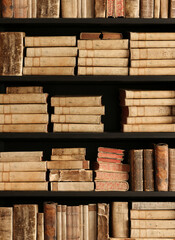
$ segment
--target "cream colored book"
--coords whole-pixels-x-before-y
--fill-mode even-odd
[[[39,86],[28,86],[26,87],[6,87],[6,93],[9,94],[25,94],[29,93],[27,94],[32,93],[43,93],[43,87]]]
[[[134,67],[139,68],[146,68],[146,67],[150,68],[159,67],[157,68],[161,67],[165,67],[169,68],[171,67],[175,67],[175,60],[132,60],[131,63],[131,67],[134,68]]]
[[[160,220],[158,219],[163,220],[172,220],[170,219],[174,220],[175,218],[175,210],[131,210],[130,212],[130,216],[131,220],[134,219],[140,219],[147,220],[145,219]]]
[[[78,66],[88,66],[92,67],[90,66],[96,67],[100,66],[109,67],[107,66],[112,67],[127,67],[128,65],[128,58],[106,58],[108,59],[104,58],[80,58],[79,56],[78,61]]]
[[[59,155],[57,156],[64,155],[80,155],[78,154],[82,155],[85,155],[86,153],[86,148],[53,148],[52,151],[52,155]]]
[[[97,107],[102,105],[101,100],[102,102],[102,96],[71,96],[67,97],[63,96],[56,96],[51,98],[51,106],[72,107],[84,107],[95,106]]]
[[[128,39],[122,39],[118,40],[78,40],[78,49],[89,50],[107,50],[124,49],[128,49],[128,43],[129,43]]]
[[[62,205],[62,240],[67,240],[67,223],[66,212],[67,206],[66,205]]]
[[[58,161],[66,161],[69,160],[67,161],[85,160],[85,155],[81,155],[79,154],[77,155],[53,155],[51,156],[51,160]]]
[[[101,116],[99,115],[55,115],[57,114],[53,115],[52,113],[51,118],[51,122],[56,123],[85,123],[100,124],[101,122]],[[0,116],[0,121],[1,119],[1,114]]]
[[[155,0],[154,5],[154,18],[160,18],[161,4],[161,0]]]
[[[158,98],[156,99],[121,99],[121,105],[124,106],[171,106],[175,105],[175,98],[162,98],[158,99]]]
[[[159,67],[161,68],[130,68],[129,72],[131,73],[128,75],[175,75],[175,68],[172,67],[168,68],[163,68]]]
[[[44,123],[48,123],[49,119],[49,115],[47,114],[0,114],[0,124],[28,124],[33,123],[31,124],[39,123],[43,124]]]
[[[167,209],[171,210],[170,209],[174,210],[175,208],[175,202],[132,202],[132,209],[137,210],[152,210],[156,209],[169,210]]]
[[[0,182],[42,182],[46,181],[46,172],[26,172],[22,171],[24,172],[0,172]]]
[[[135,49],[140,48],[175,48],[175,41],[132,41],[131,39],[130,44],[130,48],[137,48]]]
[[[167,124],[165,123],[170,124],[175,123],[175,116],[163,116],[153,117],[149,116],[151,117],[147,117],[143,116],[145,117],[128,117],[123,119],[125,120],[121,121],[126,124]]]
[[[48,182],[23,182],[15,183],[17,182],[13,183],[14,182],[6,183],[8,182],[4,183],[1,182],[0,185],[0,191],[48,191]]]
[[[46,132],[44,133],[48,132],[48,125],[46,124],[14,124],[10,125],[11,124],[7,125],[0,125],[0,132]]]
[[[61,3],[61,12],[62,18],[77,18],[78,16],[78,0],[73,0],[69,1],[65,0],[62,0]]]
[[[59,170],[66,169],[89,169],[90,165],[90,162],[88,161],[74,161],[76,160],[72,161],[71,160],[69,161],[48,161],[47,164],[47,169],[55,169]]]
[[[57,226],[56,228],[57,230],[57,240],[62,240],[62,206],[61,205],[57,205],[57,217],[56,215],[57,220],[56,218],[57,224],[56,222]]]
[[[44,240],[44,213],[37,213],[37,240]]]
[[[54,132],[103,132],[104,130],[104,124],[60,124],[54,123]]]
[[[129,50],[81,50],[80,48],[79,53],[79,57],[82,58],[128,58],[129,56]]]
[[[74,73],[74,67],[23,67],[23,74],[26,75],[72,75],[73,77]]]
[[[83,205],[79,205],[80,215],[79,215],[80,229],[80,240],[84,240],[84,220],[83,219],[84,215],[84,211],[83,210],[84,206]]]
[[[49,181],[52,182],[58,181],[61,182],[92,182],[93,180],[93,171],[91,170],[87,170],[82,169],[78,170],[50,170],[49,177]]]
[[[21,104],[40,103],[38,104],[43,103],[47,103],[47,99],[48,95],[47,93],[42,93],[40,94],[0,94],[0,104],[19,104],[17,103]]]
[[[175,48],[148,48],[146,49],[132,49],[130,50],[131,56],[131,60],[139,59],[147,59],[145,60],[156,59],[156,60],[158,59],[162,60],[167,59],[175,59]]]
[[[82,8],[81,4],[82,6],[81,1],[82,0],[77,0],[77,18],[82,18],[82,13],[81,12]]]
[[[175,227],[175,220],[131,220],[131,229],[174,229]]]
[[[153,98],[151,99],[155,98],[159,98],[158,99],[161,97],[162,98],[175,98],[175,91],[173,90],[128,90],[122,89],[121,91],[120,89],[120,94],[122,98],[129,98],[140,99],[144,98],[148,99]]]
[[[26,48],[26,56],[29,57],[76,57],[78,52],[77,47],[43,47],[45,48],[40,47],[38,48]]]
[[[160,238],[137,238],[133,237],[135,238],[109,238],[109,240],[160,240]],[[161,240],[175,240],[174,238],[161,238]]]
[[[25,57],[24,62],[24,66],[27,67],[75,67],[76,63],[76,58],[74,57]]]
[[[94,189],[94,182],[51,182],[51,191],[93,191]]]
[[[41,151],[27,151],[29,152],[25,151],[19,151],[21,152],[14,151],[16,152],[0,152],[0,158],[12,158],[25,157],[23,158],[28,157],[41,157],[43,156],[43,152]]]
[[[0,228],[0,238],[3,240],[13,240],[13,208],[9,207],[0,207],[0,223],[1,221]]]
[[[130,40],[141,40],[146,41],[144,40],[159,41],[170,41],[175,40],[175,32],[147,32],[146,33],[140,32],[130,32]]]
[[[83,230],[84,240],[88,240],[89,238],[89,225],[88,210],[88,205],[84,205],[83,208],[83,227],[84,225]]]
[[[0,114],[24,114],[29,113],[30,115],[30,113],[34,114],[34,113],[38,114],[42,114],[47,113],[47,104],[8,104],[6,105],[0,105]]]
[[[0,166],[0,172],[23,172],[21,171],[28,172],[36,172],[40,171],[43,172],[47,170],[46,163],[47,162],[27,162],[29,163],[23,162],[12,162],[4,163],[4,162],[2,163],[1,161]]]
[[[88,217],[89,227],[88,225],[89,229],[88,229],[89,231],[89,239],[93,240],[97,240],[97,205],[95,204],[89,204],[88,207]]]
[[[25,37],[25,47],[53,47],[76,46],[76,36],[59,36],[49,37],[42,36],[38,37]]]
[[[83,115],[104,115],[105,113],[105,108],[104,106],[101,106],[97,107],[55,107],[54,110],[54,114],[65,115],[80,115],[78,116]]]
[[[169,12],[169,0],[161,0],[160,5],[161,5],[160,8],[160,17],[163,18],[168,18]]]
[[[143,124],[135,125],[123,124],[123,132],[175,132],[175,124]]]
[[[78,67],[78,75],[128,75],[128,67]]]
[[[138,237],[142,238],[143,237],[148,238],[150,237],[161,238],[165,237],[164,238],[168,237],[173,238],[175,235],[175,230],[173,229],[131,229],[131,237]]]
[[[14,157],[2,157],[0,158],[0,162],[38,162],[42,161],[42,157],[38,156],[18,156]]]

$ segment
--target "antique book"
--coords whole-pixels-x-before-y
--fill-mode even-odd
[[[60,16],[60,0],[37,0],[37,18],[59,18]]]
[[[168,145],[166,144],[156,144],[155,147],[155,187],[157,191],[168,191],[168,175],[169,171],[168,150]]]
[[[27,0],[28,11],[27,12],[27,18],[32,18],[32,0]]]
[[[79,215],[80,229],[79,228],[80,234],[80,240],[84,240],[84,218],[83,220],[84,216],[84,206],[83,205],[79,205],[80,210],[79,208],[80,214]]]
[[[175,228],[175,221],[173,220],[165,220],[167,221],[163,220],[132,220],[131,223],[131,229],[158,229],[156,230],[164,229],[168,229]]]
[[[37,18],[37,0],[31,0],[32,2],[32,18]]]
[[[145,49],[131,49],[131,60],[134,59],[162,59],[160,60],[167,59],[174,59],[175,57],[175,48],[150,48]]]
[[[79,50],[79,57],[82,58],[128,58],[129,56],[129,50]]]
[[[109,163],[99,162],[101,163],[95,162],[93,164],[93,169],[96,170],[102,171],[113,172],[129,172],[130,170],[130,165],[128,164],[121,164]]]
[[[105,158],[97,158],[97,162],[103,162],[116,163],[122,163],[122,160],[124,159],[119,159]]]
[[[85,160],[85,155],[76,154],[74,155],[53,155],[51,156],[51,160],[58,161],[68,161],[66,160],[71,161],[72,161],[76,160],[74,161],[79,160],[77,161],[81,160]]]
[[[23,67],[23,75],[70,75],[74,76],[74,67]]]
[[[0,228],[0,238],[3,240],[13,240],[13,208],[9,207],[0,207],[0,223],[1,221]]]
[[[164,40],[155,40],[153,41],[149,40],[149,41],[145,40],[137,41],[139,40],[135,41],[132,41],[131,39],[130,44],[130,48],[140,48],[138,49],[143,48],[174,48],[175,46],[175,41],[171,40],[172,41]]]
[[[160,5],[160,17],[163,18],[168,18],[169,12],[169,1],[167,0],[161,0]]]
[[[51,122],[56,123],[85,123],[100,124],[101,122],[101,116],[99,115],[60,115],[52,114],[51,117]],[[1,121],[1,114],[0,116],[0,123]]]
[[[76,46],[76,36],[53,36],[49,37],[42,36],[38,37],[25,37],[25,47],[53,47]]]
[[[167,32],[130,32],[130,40],[136,40],[134,41],[138,40],[137,41],[139,40],[146,41],[150,40],[148,41],[168,41],[172,40],[171,41],[175,40],[175,33]]]
[[[130,150],[129,155],[131,171],[131,190],[134,191],[143,191],[143,149],[138,149],[140,150]]]
[[[144,159],[143,162],[144,163],[143,165],[144,173],[143,171],[144,181],[143,183],[144,191],[154,191],[154,154],[153,149],[144,149],[143,152]]]
[[[77,18],[78,16],[78,1],[76,0],[61,0],[61,14],[62,18]]]
[[[8,171],[13,172],[13,171],[16,172],[32,172],[45,171],[47,170],[46,166],[46,162],[7,162],[3,163],[5,162],[0,162],[0,172],[10,172]]]
[[[102,124],[60,124],[54,123],[54,130],[52,131],[57,132],[104,132],[104,125]]]
[[[0,132],[48,132],[48,125],[46,124],[14,124],[10,125],[11,124],[7,125],[0,125]]]
[[[99,181],[126,181],[129,179],[129,175],[128,172],[112,172],[94,171],[95,180],[96,182]]]
[[[128,59],[126,58],[107,58],[109,59],[103,58],[78,58],[78,66],[103,66],[108,67],[106,66],[119,67],[123,67],[128,66]],[[109,61],[106,61],[107,60]]]
[[[83,238],[84,240],[88,240],[89,238],[89,223],[88,212],[89,214],[88,209],[88,205],[83,205]]]
[[[97,206],[97,240],[108,240],[109,236],[109,204],[103,203],[98,203]]]
[[[14,18],[28,18],[28,0],[18,1],[20,0],[13,0],[14,4]]]
[[[77,56],[77,48],[75,47],[42,47],[38,47],[33,48],[26,48],[26,56],[29,57],[72,57],[70,56],[75,57]]]
[[[57,240],[62,240],[62,206],[61,205],[57,205],[57,221],[56,219],[57,223],[56,222],[57,225],[56,227],[57,231]]]
[[[80,239],[80,229],[79,231],[80,227],[80,220],[79,218],[80,210],[79,206],[72,206],[72,238],[70,239]]]
[[[170,0],[170,8],[169,13],[170,17],[169,15],[170,18],[175,18],[175,9],[174,0]]]
[[[171,148],[169,148],[169,191],[173,191],[175,190],[174,185],[175,181],[174,178],[175,180],[174,174],[175,158],[175,149]]]
[[[97,106],[101,106],[102,104],[102,96],[68,96],[70,97],[62,96],[56,96],[51,98],[51,106],[66,107],[82,107]]]
[[[73,229],[73,219],[72,208],[74,207],[70,206],[67,206],[66,211],[66,224],[67,238],[65,239],[72,239],[73,231],[72,233]]]
[[[38,213],[37,216],[37,240],[44,240],[44,213]]]
[[[82,0],[81,17],[84,18],[94,18],[95,12],[95,3],[94,1],[96,0]]]
[[[143,124],[135,125],[123,124],[123,132],[175,132],[175,124]]]
[[[67,240],[67,229],[66,224],[67,226],[66,212],[67,206],[66,205],[62,205],[62,216],[61,214],[62,218],[62,239],[60,240]]]
[[[86,153],[86,148],[53,148],[52,151],[52,155],[60,155],[58,156],[63,155],[80,155],[78,154],[82,155],[85,155]]]
[[[132,117],[137,116],[174,116],[175,114],[175,107],[171,106],[141,106],[143,107],[135,106],[132,106],[128,107],[122,107],[122,114],[124,117],[128,116]]]
[[[123,154],[119,154],[113,153],[103,152],[99,151],[98,153],[98,157],[100,158],[104,158],[115,159],[123,160]]]
[[[94,32],[96,33],[92,32],[81,32],[80,34],[80,38],[81,40],[85,40],[98,39],[96,40],[100,39],[100,37],[101,33],[99,32]]]
[[[131,229],[131,237],[143,237],[147,238],[151,237],[155,238],[154,237],[160,238],[165,237],[174,237],[175,233],[175,230],[173,229],[162,229],[156,230],[158,229]]]
[[[125,0],[115,0],[115,11],[114,9],[115,13],[115,17],[125,17]]]
[[[119,39],[123,39],[123,37],[122,33],[110,32],[102,32],[102,39],[105,40],[113,40],[111,39],[115,40]]]
[[[123,155],[125,150],[113,148],[103,147],[98,147],[98,152],[109,153],[118,154]]]
[[[14,5],[13,0],[2,0],[1,5],[2,3],[2,17],[5,18],[13,18],[14,13],[13,12]]]
[[[140,11],[140,1],[138,0],[126,0],[125,3],[125,17],[128,18],[139,18],[140,16],[139,9]]]
[[[128,75],[128,67],[78,67],[78,75]]]
[[[147,210],[162,209],[162,210],[164,209],[166,210],[171,209],[175,209],[175,202],[132,202],[132,209],[139,210]]]
[[[160,18],[161,4],[161,0],[155,0],[154,5],[154,18]]]
[[[128,191],[129,189],[129,184],[127,182],[115,181],[95,181],[95,191]]]
[[[162,106],[160,105],[165,106],[173,106],[175,104],[175,100],[174,98],[170,99],[170,98],[165,99],[164,97],[164,99],[160,98],[161,99],[121,99],[121,105],[124,106]]]
[[[97,226],[96,228],[97,224],[97,204],[89,204],[88,207],[88,214],[89,230],[88,228],[89,232],[89,239],[93,240],[97,240]]]
[[[175,67],[175,60],[169,60],[163,59],[165,60],[156,59],[158,60],[132,60],[131,62],[131,66],[132,68],[136,67],[141,68],[151,68],[158,67],[156,68],[165,67],[169,68],[171,67]]]
[[[154,8],[154,0],[141,0],[140,7],[141,12],[140,13],[140,17],[143,18],[153,18]]]
[[[140,219],[147,220],[145,219],[160,220],[158,219],[163,220],[172,220],[170,219],[174,220],[175,216],[175,210],[130,210],[130,216],[131,220],[134,219]]]
[[[24,62],[24,66],[27,67],[67,67],[65,66],[70,67],[72,66],[75,67],[76,63],[76,58],[74,57],[25,57]]]
[[[45,204],[44,202],[44,239],[49,240],[53,239],[54,240],[56,239],[56,233],[57,217],[57,203],[50,202],[46,202]]]
[[[0,185],[0,191],[48,191],[48,182],[17,182],[19,183],[15,182],[1,182]],[[16,239],[18,239],[17,237]]]
[[[67,115],[77,115],[78,113],[79,117],[81,115],[104,115],[105,113],[105,107],[103,106],[99,106],[97,107],[55,107],[54,110],[54,114]],[[1,107],[0,105],[0,109],[1,111]]]
[[[25,34],[26,33],[20,32],[1,32],[0,35],[0,50],[1,54],[0,65],[0,75],[5,76],[20,76],[22,75],[23,59],[23,49],[24,49],[23,45],[23,41]]]
[[[122,119],[122,123],[129,124],[157,124],[155,123],[160,124],[166,124],[175,123],[175,116],[163,116],[153,117],[149,116],[151,117],[147,117],[143,116],[145,117],[129,117]]]
[[[39,86],[28,86],[26,87],[6,87],[6,93],[9,94],[19,94],[34,93],[43,93],[43,87]]]
[[[94,189],[94,182],[51,182],[51,191],[93,191]]]
[[[7,172],[3,171],[5,172],[0,172],[0,182],[25,182],[23,181],[28,182],[42,182],[46,181],[46,173],[44,172]]]
[[[104,0],[95,0],[95,18],[105,18],[106,14],[106,1]]]
[[[79,0],[77,2],[77,18],[81,18],[82,16],[82,2],[83,1]]]
[[[27,124],[33,123],[31,124],[39,123],[43,124],[44,123],[48,123],[49,119],[49,115],[47,114],[0,114],[0,124],[22,124],[29,123]]]
[[[16,104],[20,103],[24,104],[35,103],[46,103],[47,101],[48,94],[46,93],[42,93],[40,94],[0,94],[0,104]]]
[[[129,236],[129,217],[128,202],[112,202],[112,206],[111,204],[112,209],[111,214],[112,212],[112,217],[111,215],[112,221],[111,219],[112,225],[112,237],[125,238],[123,237],[128,238]]]
[[[35,113],[42,114],[47,113],[47,104],[7,104],[5,105],[0,105],[0,113],[3,114],[18,114]]]
[[[129,75],[175,75],[175,68],[169,67],[171,68],[163,68],[159,67],[161,68],[130,68],[130,72]]]
[[[85,50],[111,50],[124,49],[128,49],[128,39],[122,39],[118,40],[78,40],[78,49]]]
[[[25,151],[24,152],[20,151],[20,152],[17,151],[13,152],[0,152],[0,159],[3,158],[19,158],[23,157],[24,160],[25,162],[25,159],[24,158],[29,157],[40,157],[40,159],[43,155],[43,152],[41,151],[27,151],[29,152]]]
[[[49,181],[52,182],[58,181],[61,182],[89,182],[93,181],[93,171],[89,170],[85,170],[81,169],[82,170],[50,170],[49,177]]]
[[[107,18],[110,17],[115,17],[115,0],[107,0],[106,12],[106,16]]]
[[[32,240],[36,240],[37,236],[37,221],[38,205],[26,204],[22,204],[24,205],[14,205],[13,208],[13,239],[16,240],[28,240],[28,239]]]
[[[73,160],[75,161],[48,161],[47,164],[47,169],[55,169],[59,170],[66,169],[89,169],[90,162],[88,161],[77,161]],[[1,162],[0,165],[1,167]]]

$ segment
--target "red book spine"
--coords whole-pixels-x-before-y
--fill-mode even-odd
[[[117,163],[121,163],[122,160],[115,159],[103,158],[97,158],[97,161],[100,162],[106,162]]]
[[[98,157],[101,158],[106,158],[119,159],[123,159],[123,155],[114,154],[101,152],[98,152]]]
[[[13,18],[13,0],[2,0],[2,17],[5,18]]]
[[[114,6],[115,8],[115,0],[107,0],[107,17],[114,17],[115,15]]]
[[[103,147],[99,147],[98,150],[98,152],[104,152],[111,153],[120,154],[124,154],[124,150],[120,149],[108,148]]]
[[[112,181],[110,182],[95,182],[95,190],[98,191],[128,191],[129,189],[129,184],[126,182],[122,182]]]
[[[111,172],[105,172],[95,171],[95,180],[111,181],[127,181],[129,178],[129,174],[126,172],[119,172],[115,173]]]
[[[125,12],[124,9],[125,11],[124,1],[125,0],[115,0],[115,17],[124,17],[125,16]]]
[[[94,166],[94,170],[106,171],[110,171],[114,172],[119,171],[119,172],[123,171],[128,172],[130,171],[130,166],[127,164],[123,164],[107,163],[100,163],[96,162],[92,165]]]

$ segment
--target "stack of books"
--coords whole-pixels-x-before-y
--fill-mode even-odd
[[[123,132],[175,132],[174,115],[175,95],[175,90],[164,90],[160,91],[154,90],[120,90],[120,104],[122,108],[122,128]]]
[[[103,132],[104,130],[104,124],[101,123],[101,117],[104,113],[104,108],[102,105],[102,96],[76,96],[78,97],[72,96],[66,97],[60,96],[56,96],[51,98],[51,105],[52,107],[53,105],[55,114],[51,115],[51,120],[54,124],[53,129],[54,132]]]
[[[6,94],[0,94],[0,132],[47,132],[49,117],[47,111],[47,100],[48,94],[43,92],[43,87],[37,86],[32,86],[28,87],[6,87]]]
[[[94,191],[93,172],[90,170],[84,170],[86,169],[90,169],[90,162],[85,159],[86,151],[86,149],[82,148],[63,148],[61,149],[52,149],[52,154],[51,159],[52,160],[47,162],[47,166],[50,172],[49,174],[49,178],[51,183],[51,191]]]
[[[76,63],[77,50],[76,45],[76,36],[39,36],[37,37],[25,37],[26,56],[24,60],[24,64],[23,73],[25,75],[74,75],[74,70]]]
[[[157,32],[151,33],[139,33],[131,32],[130,34],[131,62],[130,75],[175,75],[175,59],[174,55],[175,51],[175,33],[161,33]]]
[[[42,161],[43,153],[44,152],[1,152],[0,155],[0,191],[44,191],[48,190],[48,182],[46,182],[46,173],[47,169],[46,166],[46,162]]]
[[[97,162],[94,162],[93,167],[95,171],[95,190],[98,191],[126,191],[129,189],[129,185],[127,181],[129,177],[128,173],[130,170],[130,166],[127,164],[123,164],[122,162],[124,158],[124,150],[111,148],[99,147],[98,150],[98,155]]]
[[[78,40],[79,57],[78,58],[78,75],[128,75],[129,48],[128,43],[128,39],[118,39],[122,38],[122,34],[116,33],[116,40],[114,37],[110,38],[111,34],[110,33],[108,39],[102,40],[98,39],[92,34],[87,34],[80,40]]]

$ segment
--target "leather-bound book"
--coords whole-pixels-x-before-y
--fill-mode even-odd
[[[73,211],[72,212],[73,208],[72,210],[73,207],[71,206],[67,206],[66,211],[66,224],[67,238],[65,239],[69,239],[71,240],[73,235],[73,213],[72,215]]]
[[[59,18],[60,16],[60,0],[37,0],[37,18]]]
[[[175,1],[174,0],[170,0],[170,18],[175,18]]]
[[[99,32],[93,33],[87,32],[83,32],[81,33],[80,34],[80,39],[83,40],[87,40],[98,39],[96,40],[100,39],[100,37],[101,33]]]
[[[94,18],[95,10],[95,5],[94,0],[82,0],[81,9],[81,18]]]
[[[89,170],[85,170],[81,169],[82,170],[50,170],[49,178],[51,182],[53,181],[57,181],[76,182],[91,182],[92,180],[93,175],[93,171]]]
[[[13,18],[14,13],[13,11],[14,5],[13,0],[2,0],[1,5],[2,3],[2,17],[5,18]]]
[[[14,2],[14,18],[28,18],[28,0],[21,0],[23,1],[17,0],[13,0]]]
[[[171,148],[169,150],[169,191],[175,191],[175,149]]]
[[[95,0],[95,18],[105,18],[106,12],[106,0]]]
[[[86,153],[86,148],[53,148],[52,151],[52,155],[60,156],[63,155],[80,155],[78,154],[82,155],[85,155]]]
[[[56,219],[57,213],[57,205],[56,203],[48,202],[46,203],[44,203],[44,240],[56,240],[56,223],[57,217]]]
[[[154,0],[141,0],[141,4],[140,2],[141,6],[140,5],[141,12],[141,18],[153,18],[154,4]]]
[[[43,87],[39,86],[28,86],[26,87],[6,87],[6,93],[9,94],[19,94],[34,93],[43,93]]]
[[[103,203],[98,203],[97,206],[97,240],[108,240],[109,236],[109,204]]]
[[[126,18],[139,18],[140,16],[140,1],[138,0],[126,0],[125,3],[125,14]]]
[[[166,144],[161,143],[156,145],[155,146],[155,186],[157,191],[168,191],[168,175],[169,171],[168,154],[168,145]]]
[[[13,240],[13,209],[10,207],[0,207],[0,237],[1,240]]]
[[[89,239],[93,240],[97,240],[97,205],[95,204],[89,204],[88,207],[88,212],[89,228]]]
[[[144,149],[144,191],[154,191],[154,154],[152,149]]]
[[[61,0],[61,14],[62,18],[77,18],[78,16],[78,0]]]
[[[125,0],[115,0],[115,11],[114,9],[115,13],[115,17],[125,17]]]
[[[115,0],[107,0],[107,12],[106,10],[107,17],[115,17]]]

